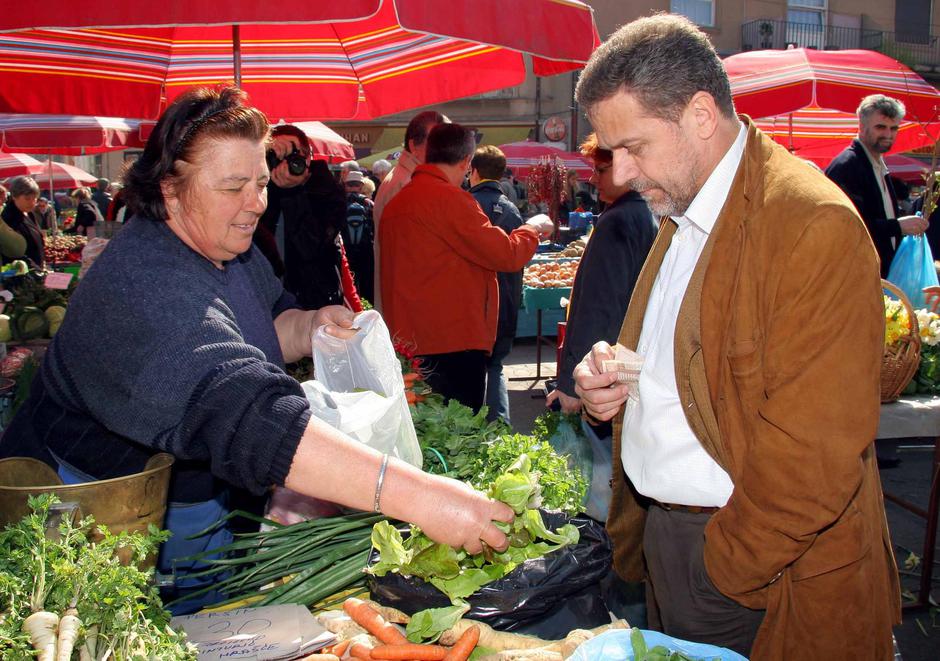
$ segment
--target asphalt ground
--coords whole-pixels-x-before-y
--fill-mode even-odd
[[[509,378],[510,417],[514,431],[530,434],[535,418],[545,410],[544,381],[555,376],[555,352],[553,347],[543,345],[541,379],[536,380],[536,344],[534,338],[518,339],[505,364],[504,372]],[[889,442],[879,442],[879,455],[890,457],[890,461],[882,462],[881,472],[883,489],[926,509],[931,478],[933,439],[899,439]],[[905,562],[912,552],[919,557],[923,556],[926,520],[887,500],[886,512],[898,562],[901,567],[902,588],[912,601],[920,586],[920,567],[905,567]],[[905,610],[902,624],[895,628],[895,637],[903,661],[937,661],[940,657],[940,609]],[[932,599],[940,601],[940,549],[935,556]]]

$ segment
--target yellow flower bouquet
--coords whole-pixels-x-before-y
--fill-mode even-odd
[[[919,366],[921,338],[917,317],[904,293],[890,282],[882,280],[883,289],[894,296],[884,296],[885,322],[885,343],[882,361],[881,380],[881,402],[888,402],[896,400],[909,384]]]

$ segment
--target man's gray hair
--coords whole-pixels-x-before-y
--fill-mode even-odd
[[[728,78],[718,55],[705,34],[685,17],[671,14],[658,14],[634,21],[620,28],[595,51],[581,74],[576,90],[576,99],[590,116],[596,104],[624,91],[636,96],[647,113],[664,120],[676,122],[691,99],[699,91],[711,94],[721,114],[734,119],[735,113]]]
[[[904,105],[900,100],[881,94],[873,94],[863,98],[856,112],[859,120],[865,120],[872,115],[876,113],[880,113],[893,120],[902,120],[906,113],[906,109]]]
[[[393,167],[389,161],[385,159],[379,159],[374,162],[372,166],[372,172],[377,178],[382,179]]]

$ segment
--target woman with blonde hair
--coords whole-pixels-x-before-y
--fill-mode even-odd
[[[86,187],[81,187],[72,191],[71,196],[77,203],[77,207],[75,221],[75,232],[90,238],[94,238],[96,224],[101,218],[97,206],[92,200],[92,195],[90,189]]]

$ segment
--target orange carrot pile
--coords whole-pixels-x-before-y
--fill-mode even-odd
[[[353,621],[383,643],[372,648],[355,638],[348,649],[350,656],[357,659],[384,661],[466,661],[477,644],[481,634],[479,626],[471,626],[464,632],[452,647],[448,648],[440,645],[410,643],[396,626],[386,621],[368,602],[355,598],[349,598],[344,602],[343,609]],[[343,649],[336,655],[341,656]]]
[[[383,643],[390,645],[407,644],[408,640],[395,625],[389,623],[365,601],[355,598],[349,598],[344,603],[344,610],[350,618]]]

